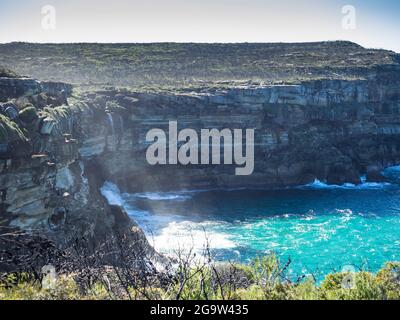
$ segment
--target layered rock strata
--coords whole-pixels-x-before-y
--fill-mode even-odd
[[[7,103],[19,103],[12,100],[17,91],[32,96],[31,102],[38,111],[29,124],[21,120],[21,110],[14,120],[3,110],[0,158],[0,195],[1,221],[3,226],[39,231],[64,246],[82,235],[98,243],[116,230],[134,234],[150,249],[143,234],[123,213],[117,216],[98,191],[105,181],[114,181],[123,190],[133,192],[138,191],[244,187],[255,188],[279,188],[309,183],[317,179],[333,184],[360,183],[360,176],[366,173],[368,179],[380,181],[382,177],[378,173],[384,167],[400,163],[400,73],[397,67],[381,68],[362,80],[316,80],[287,85],[237,85],[224,89],[202,89],[190,91],[150,92],[111,89],[83,93],[77,98],[69,99],[68,105],[40,107],[38,95],[46,91],[47,99],[63,90],[63,84],[40,84],[37,92],[33,81],[25,79],[26,87],[7,91]],[[203,129],[255,129],[255,172],[248,176],[234,176],[234,165],[180,165],[150,166],[146,160],[146,150],[149,145],[145,135],[150,129],[159,128],[167,131],[169,121],[177,121],[179,129],[190,128],[199,131]],[[13,84],[20,86],[15,78]]]

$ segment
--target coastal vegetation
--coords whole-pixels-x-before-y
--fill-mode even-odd
[[[92,248],[86,239],[82,238],[64,250],[60,250],[53,242],[39,235],[34,235],[10,230],[0,236],[2,246],[0,263],[4,271],[0,275],[0,300],[54,300],[113,300],[117,299],[134,300],[400,300],[400,262],[387,262],[376,274],[362,269],[328,273],[322,281],[318,281],[313,274],[295,276],[289,272],[292,260],[283,261],[273,252],[255,258],[247,264],[235,262],[217,262],[214,258],[208,239],[201,253],[189,248],[174,251],[163,263],[162,269],[158,269],[151,262],[153,254],[143,251],[137,251],[127,237],[111,237],[100,248]]]
[[[84,278],[77,273],[60,275],[51,287],[43,288],[42,282],[28,273],[10,274],[3,278],[0,285],[0,300],[105,300],[121,299],[134,300],[271,300],[400,300],[400,263],[387,263],[377,274],[361,271],[353,274],[344,272],[329,274],[320,284],[316,283],[312,276],[300,278],[296,281],[292,282],[282,277],[282,271],[274,255],[256,259],[248,265],[233,264],[197,266],[185,270],[185,265],[179,265],[175,275],[164,281],[146,279],[132,275],[131,279],[142,280],[130,282],[120,276],[125,272],[119,268],[100,273],[101,277],[97,276],[90,280],[82,281]],[[347,287],[342,284],[350,277],[354,283],[352,287]]]
[[[6,143],[12,141],[18,140],[25,141],[27,140],[26,134],[16,123],[5,116],[0,114],[0,143]]]
[[[17,74],[10,70],[2,67],[0,67],[0,77],[16,78],[17,76]]]
[[[64,81],[84,85],[102,84],[146,87],[187,86],[204,82],[244,80],[281,81],[296,81],[325,78],[346,79],[365,78],[374,69],[383,65],[388,66],[398,64],[399,55],[391,51],[366,49],[354,43],[343,41],[330,42],[302,43],[291,44],[287,43],[250,43],[232,44],[168,43],[132,44],[99,44],[95,43],[57,44],[11,43],[0,45],[0,64],[11,68],[22,75],[28,75],[43,80]]]

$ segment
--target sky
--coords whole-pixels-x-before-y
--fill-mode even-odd
[[[212,42],[302,42],[336,40],[349,40],[370,48],[383,48],[400,52],[400,0],[394,0],[251,0],[68,0],[0,0],[0,43],[17,41],[36,42]],[[48,21],[48,12],[42,15],[42,7],[50,4],[55,10],[55,15]],[[351,5],[355,10],[355,19],[349,16],[349,11],[342,12],[343,7]],[[343,27],[343,19],[347,20],[346,28]],[[43,19],[48,22],[43,28]],[[349,25],[347,21],[356,22]]]

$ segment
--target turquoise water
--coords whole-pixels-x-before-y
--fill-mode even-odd
[[[101,190],[111,203],[122,204],[145,231],[151,243],[160,251],[170,253],[179,248],[191,248],[201,251],[208,239],[215,259],[246,262],[258,255],[275,252],[284,264],[289,258],[291,262],[288,272],[293,276],[313,273],[319,280],[326,274],[352,265],[356,269],[376,271],[387,261],[400,261],[400,197],[399,172],[396,168],[385,173],[392,179],[391,183],[335,186],[328,186],[317,181],[313,184],[297,188],[271,191],[259,190],[216,190],[192,192],[166,193],[121,194],[115,185],[106,183]]]

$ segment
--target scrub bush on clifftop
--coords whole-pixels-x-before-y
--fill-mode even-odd
[[[90,249],[84,239],[75,243],[67,250],[60,251],[50,241],[39,236],[22,235],[9,233],[0,237],[0,269],[9,271],[0,273],[0,299],[112,299],[153,300],[157,299],[174,300],[314,300],[375,300],[400,299],[400,262],[389,262],[376,274],[363,271],[355,273],[342,272],[329,274],[321,283],[316,283],[312,276],[294,279],[286,275],[292,261],[281,262],[275,254],[271,254],[257,258],[248,264],[215,262],[208,247],[200,259],[194,251],[177,252],[171,259],[171,265],[161,272],[153,267],[148,253],[135,251],[135,247],[124,237],[109,238],[102,247],[95,250]],[[51,287],[43,286],[44,281],[43,266],[52,265],[57,272]],[[347,286],[347,279],[351,279],[351,285]]]
[[[38,118],[38,114],[37,113],[36,108],[29,104],[26,107],[19,112],[19,119],[23,121],[24,123],[29,124],[36,120]]]
[[[276,266],[271,258],[261,259],[264,264],[260,270],[248,265],[241,265],[227,264],[216,266],[198,264],[194,267],[185,269],[181,267],[168,279],[161,281],[154,276],[139,280],[140,276],[134,281],[130,282],[124,277],[125,271],[118,268],[92,270],[93,274],[92,282],[89,286],[78,272],[71,274],[64,274],[59,276],[54,286],[50,288],[42,288],[41,282],[30,277],[18,276],[19,281],[14,274],[3,277],[0,287],[0,299],[23,300],[27,299],[50,300],[126,299],[137,300],[279,300],[375,300],[400,299],[400,294],[398,276],[393,275],[393,267],[399,269],[400,263],[389,263],[375,275],[367,272],[354,273],[355,284],[354,288],[346,288],[342,286],[342,280],[349,274],[343,273],[329,274],[319,286],[310,277],[298,282],[292,282],[276,278],[270,278],[271,274],[279,275],[281,269]],[[263,272],[268,269],[269,275]]]
[[[28,139],[27,138],[21,128],[14,122],[7,117],[0,114],[0,143],[5,143],[14,141],[19,140],[25,141]]]
[[[364,272],[355,274],[356,286],[352,289],[341,288],[340,284],[345,274],[329,274],[320,286],[316,285],[312,280],[308,279],[297,284],[282,282],[274,283],[267,292],[264,286],[259,284],[252,284],[246,287],[229,290],[227,283],[221,287],[214,282],[215,275],[211,269],[192,269],[179,297],[180,300],[260,300],[375,300],[400,299],[399,283],[391,277],[387,278],[381,276],[389,271],[389,263],[376,275]],[[171,283],[165,287],[153,288],[147,288],[144,295],[144,288],[129,287],[126,293],[121,291],[118,295],[109,291],[118,289],[110,289],[105,283],[97,282],[87,289],[83,291],[74,275],[63,275],[58,278],[57,283],[53,288],[47,289],[41,288],[40,282],[31,280],[21,281],[7,286],[3,284],[0,288],[0,299],[23,300],[37,299],[41,300],[112,299],[176,299],[176,293],[181,288],[179,283]],[[10,275],[8,281],[12,280]]]

